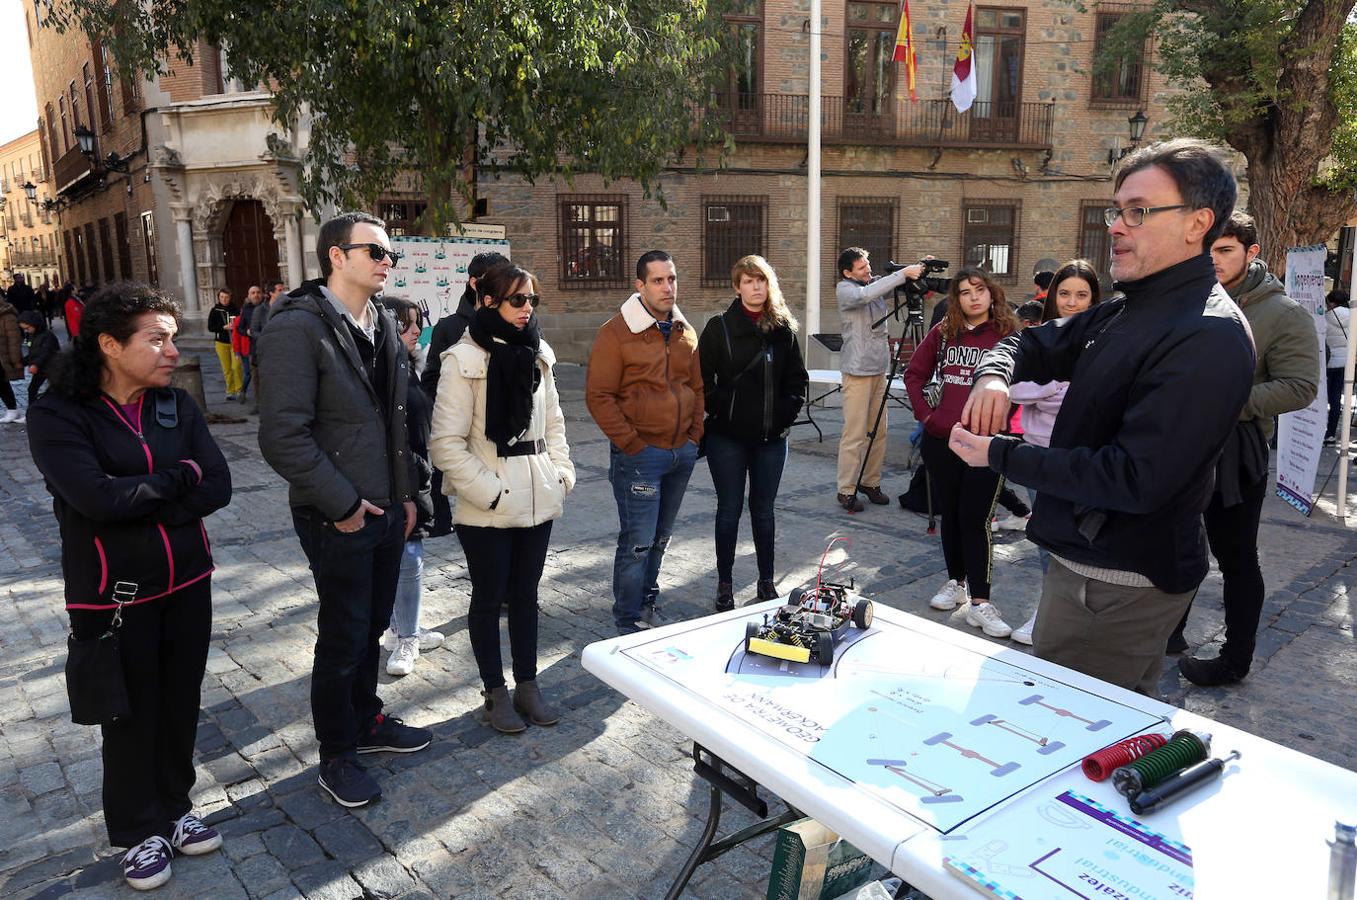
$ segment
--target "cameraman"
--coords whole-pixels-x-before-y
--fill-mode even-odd
[[[883,408],[876,439],[872,444],[863,470],[863,455],[868,452],[869,436],[877,403],[887,388],[885,380],[889,365],[888,329],[886,324],[873,325],[890,311],[888,297],[907,280],[917,280],[924,272],[923,264],[913,264],[881,278],[873,278],[868,251],[859,247],[850,247],[841,252],[837,263],[841,278],[836,287],[836,297],[841,316],[843,343],[840,359],[841,366],[844,422],[838,455],[837,501],[846,511],[861,512],[865,506],[857,496],[860,468],[862,490],[873,503],[886,506],[890,500],[880,488],[882,467],[886,448],[887,417]]]

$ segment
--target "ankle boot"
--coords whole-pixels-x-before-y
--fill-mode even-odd
[[[1223,656],[1212,659],[1201,659],[1193,657],[1179,658],[1178,667],[1182,675],[1191,682],[1199,686],[1209,687],[1235,684],[1243,680],[1250,670],[1247,663],[1242,665]]]
[[[779,596],[774,580],[769,579],[767,580],[759,580],[757,583],[757,597],[758,601],[764,601],[778,598]]]
[[[730,610],[734,608],[733,585],[731,582],[718,582],[718,590],[715,602],[715,611],[722,612]]]
[[[556,724],[560,718],[559,712],[545,701],[535,680],[517,683],[513,695],[513,708],[533,724],[540,726],[548,726]]]
[[[507,687],[501,685],[495,688],[481,692],[485,698],[485,704],[481,712],[481,718],[497,731],[508,734],[526,731],[526,724],[514,710]]]

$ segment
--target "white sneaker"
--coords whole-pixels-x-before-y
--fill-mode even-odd
[[[1029,646],[1033,645],[1033,632],[1037,616],[1035,611],[1022,626],[1013,630],[1010,637],[1013,641]]]
[[[993,530],[998,531],[1010,531],[1025,532],[1029,517],[1023,517],[1011,514],[996,519],[993,524]]]
[[[3,416],[0,416],[0,423],[6,423],[15,422],[20,414],[17,410],[6,410]]]
[[[411,673],[419,656],[419,639],[416,635],[408,638],[403,638],[398,641],[396,648],[389,657],[386,666],[387,673],[394,676],[405,676]]]
[[[937,610],[951,610],[969,601],[966,588],[954,579],[950,579],[932,598],[929,603],[930,607]]]
[[[967,606],[965,613],[965,620],[968,625],[981,628],[987,636],[998,638],[1008,637],[1012,632],[1011,627],[1003,621],[999,612],[992,602],[977,603],[973,601]]]
[[[419,639],[419,651],[426,651],[438,648],[445,642],[445,636],[440,632],[423,629],[419,629],[418,633]],[[389,652],[396,648],[399,638],[394,628],[389,628],[383,635],[381,642],[382,649]]]
[[[22,410],[17,410],[9,421],[16,424],[22,424],[26,423],[26,413]]]

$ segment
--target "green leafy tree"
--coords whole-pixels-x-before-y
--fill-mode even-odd
[[[1142,11],[1125,16],[1115,29],[1111,51],[1098,67],[1113,66],[1123,54],[1138,53],[1148,37],[1156,40],[1158,68],[1183,92],[1170,98],[1171,131],[1217,140],[1239,151],[1248,162],[1249,210],[1257,219],[1264,256],[1275,271],[1281,269],[1287,247],[1323,243],[1357,211],[1357,26],[1349,20],[1356,0],[1151,0]]]
[[[264,7],[235,0],[46,0],[50,21],[103,37],[123,70],[158,74],[191,57],[200,40],[227,47],[232,77],[273,87],[273,117],[286,128],[308,110],[312,125],[303,165],[302,193],[314,209],[326,200],[347,207],[370,204],[403,173],[415,173],[429,204],[423,227],[434,232],[474,211],[477,168],[513,170],[529,179],[594,171],[606,179],[635,178],[650,192],[657,189],[661,168],[693,142],[696,116],[723,45],[719,17],[708,14],[705,0],[406,0],[390,3],[349,0],[293,0]],[[698,137],[719,135],[713,127],[698,129]]]

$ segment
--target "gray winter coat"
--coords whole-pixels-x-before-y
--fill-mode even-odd
[[[1273,438],[1275,416],[1307,407],[1316,398],[1320,382],[1320,351],[1313,316],[1285,294],[1283,284],[1269,272],[1265,262],[1256,259],[1251,264],[1233,299],[1242,309],[1252,332],[1256,349],[1256,361],[1252,388],[1240,416],[1241,421],[1255,420],[1267,439]]]
[[[376,338],[387,363],[387,417],[383,418],[377,396],[364,371],[355,341],[343,319],[320,292],[319,282],[311,281],[277,301],[271,312],[266,333],[259,335],[261,374],[268,387],[261,395],[259,442],[265,460],[290,484],[289,501],[293,507],[316,507],[328,520],[339,521],[352,513],[361,498],[383,508],[414,499],[409,483],[405,411],[409,365],[393,314],[378,307]]]
[[[843,374],[860,376],[885,374],[889,367],[888,329],[885,323],[873,330],[872,324],[890,311],[889,297],[895,288],[901,286],[907,278],[903,269],[863,285],[848,279],[840,280],[836,288],[836,297],[841,316],[843,344],[840,356],[840,369]]]

